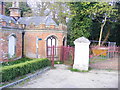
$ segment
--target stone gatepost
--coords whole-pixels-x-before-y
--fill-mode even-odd
[[[81,37],[79,38],[74,41],[75,47],[75,53],[74,62],[73,69],[86,70],[88,70],[89,64],[89,48],[90,42],[87,38],[83,37]]]

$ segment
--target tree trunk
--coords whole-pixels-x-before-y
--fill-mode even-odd
[[[108,26],[108,31],[105,38],[102,43],[103,46],[104,44],[108,39],[110,34],[110,26]]]
[[[106,23],[107,16],[105,16],[104,22],[101,26],[100,35],[99,39],[98,46],[100,46],[102,37],[103,29]]]

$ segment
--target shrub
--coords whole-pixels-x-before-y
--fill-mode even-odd
[[[2,75],[2,82],[8,81],[14,79],[16,77],[27,74],[42,68],[48,66],[52,65],[51,64],[49,60],[47,59],[35,59],[31,61],[27,61],[23,63],[16,64],[9,66],[4,66],[2,69],[1,67],[2,71],[3,72],[0,72]]]
[[[3,62],[2,65],[3,66],[8,66],[16,64],[21,63],[32,60],[33,59],[27,58],[23,58],[16,60],[7,62]]]

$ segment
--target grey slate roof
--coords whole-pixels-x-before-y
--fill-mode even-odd
[[[33,16],[31,17],[22,17],[17,21],[21,24],[25,24],[28,25],[32,24],[37,25],[43,24],[48,25],[52,25],[53,23],[56,27],[57,25],[54,20],[53,20],[51,16]]]
[[[19,23],[22,24],[30,25],[31,24],[37,25],[44,24],[50,26],[48,25],[52,25],[55,24],[53,25],[58,26],[52,18],[51,16],[33,16],[31,17],[20,17],[18,20]],[[7,22],[8,24],[11,20],[13,23],[17,23],[13,18],[8,16],[2,15],[0,13],[0,20],[3,20]]]
[[[11,20],[14,24],[15,23],[17,22],[11,17],[3,15],[0,14],[0,20],[6,21],[8,24]]]

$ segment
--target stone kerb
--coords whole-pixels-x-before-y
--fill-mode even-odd
[[[89,46],[90,42],[87,38],[83,37],[81,37],[79,38],[74,41],[75,47],[75,52],[74,63],[73,68],[76,69],[84,70],[88,70],[89,64]]]

